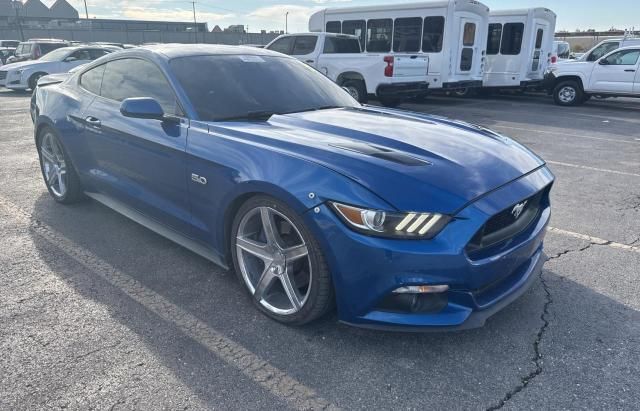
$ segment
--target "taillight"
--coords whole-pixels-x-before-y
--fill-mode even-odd
[[[553,64],[557,63],[558,57],[557,59],[557,55],[556,57],[555,55],[551,57],[551,63]]]
[[[385,67],[384,72],[385,77],[393,77],[394,61],[394,56],[385,56],[384,58],[384,62],[386,62],[387,66]]]

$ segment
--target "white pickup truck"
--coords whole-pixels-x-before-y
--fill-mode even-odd
[[[640,97],[640,44],[621,48],[608,53],[593,62],[584,58],[580,60],[562,62],[552,66],[548,69],[545,78],[546,87],[558,105],[567,106],[582,104],[592,96],[605,97]]]
[[[383,105],[394,106],[409,98],[421,97],[427,94],[428,84],[427,79],[429,60],[425,54],[393,54],[362,52],[358,36],[332,33],[303,33],[279,36],[264,48],[292,56],[310,65],[349,91],[351,95],[359,101],[365,103],[370,95],[375,95]]]

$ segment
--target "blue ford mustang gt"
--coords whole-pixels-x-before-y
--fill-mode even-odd
[[[358,326],[402,330],[460,329],[482,326],[487,318],[520,296],[533,283],[543,264],[543,240],[550,215],[549,194],[554,178],[541,159],[515,141],[478,126],[416,113],[359,105],[349,94],[316,71],[294,59],[268,50],[227,46],[158,45],[114,53],[93,62],[62,81],[40,84],[32,106],[36,143],[46,187],[55,201],[66,205],[88,196],[224,267],[232,267],[256,306],[269,317],[288,324],[306,324],[336,306],[341,321]]]

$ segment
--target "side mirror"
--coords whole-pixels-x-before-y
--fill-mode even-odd
[[[165,118],[163,110],[159,103],[155,99],[146,97],[141,97],[139,98],[129,98],[122,101],[120,108],[121,114],[126,117],[145,119],[164,120]]]
[[[64,59],[64,62],[73,62],[79,60],[75,57],[68,57]]]
[[[609,65],[609,63],[606,59],[602,59],[597,63],[600,65]]]

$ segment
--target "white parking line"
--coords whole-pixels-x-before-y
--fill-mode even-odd
[[[275,396],[287,401],[293,408],[302,410],[315,409],[336,409],[338,408],[321,397],[312,389],[304,385],[242,346],[219,333],[197,317],[176,305],[131,277],[123,273],[81,246],[71,241],[51,227],[44,224],[6,199],[0,197],[0,208],[18,223],[29,227],[35,233],[56,247],[79,264],[120,290],[126,295],[166,321],[173,324],[183,333],[202,345],[222,360],[235,368],[251,380]]]
[[[568,167],[584,169],[594,171],[611,173],[616,174],[636,177],[640,177],[640,174],[633,173],[614,170],[592,167],[581,165],[574,164],[555,161],[550,160],[546,160],[545,159],[546,163]]]
[[[640,247],[636,246],[632,246],[603,239],[583,234],[561,229],[553,227],[548,227],[548,231],[562,235],[571,237],[583,240],[588,241],[595,244],[601,245],[633,252],[640,253]]]
[[[569,133],[540,130],[500,125],[493,124],[488,128],[500,128],[530,132],[542,134],[548,134],[553,135],[573,137],[604,141],[611,142],[627,144],[631,144],[638,145],[640,142],[640,138],[636,138],[635,141],[631,141],[590,136],[588,135],[582,135]]]

